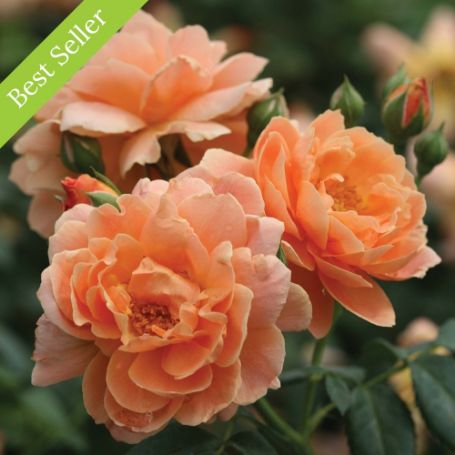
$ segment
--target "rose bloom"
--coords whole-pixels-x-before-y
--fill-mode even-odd
[[[453,139],[455,135],[455,10],[446,6],[440,6],[434,10],[418,42],[414,42],[410,38],[391,26],[384,24],[375,24],[369,27],[365,33],[363,39],[364,47],[377,65],[383,79],[389,77],[404,63],[407,70],[412,77],[424,77],[432,83],[434,90],[435,113],[432,126],[437,127],[443,122],[447,123],[445,130]]]
[[[161,157],[160,137],[176,133],[181,137],[191,162],[197,163],[208,146],[222,146],[240,154],[245,147],[247,130],[246,111],[255,102],[267,94],[271,84],[270,78],[251,82],[264,68],[266,60],[249,53],[241,53],[221,61],[226,52],[225,43],[218,41],[210,41],[205,30],[199,26],[187,26],[173,33],[149,14],[140,11],[126,25],[37,115],[38,125],[28,131],[16,145],[15,150],[21,156],[13,165],[10,178],[27,194],[33,196],[29,217],[30,226],[44,237],[53,233],[53,225],[61,209],[54,196],[63,194],[59,183],[66,175],[75,176],[62,165],[60,158],[60,139],[62,131],[99,138],[107,175],[125,192],[129,192],[140,177],[146,176],[145,165],[156,163]]]
[[[406,168],[404,158],[395,154],[391,145],[360,127],[345,129],[343,117],[339,111],[327,111],[314,120],[302,135],[292,122],[284,118],[274,118],[261,135],[254,150],[256,177],[266,204],[266,213],[286,223],[283,246],[293,271],[293,280],[303,286],[309,293],[313,308],[313,319],[310,329],[315,336],[320,337],[326,334],[332,324],[333,300],[339,301],[345,308],[368,321],[381,326],[392,326],[395,321],[394,310],[388,298],[377,283],[370,276],[383,280],[403,280],[413,277],[422,277],[428,269],[441,260],[426,244],[426,228],[421,220],[426,208],[424,195],[417,191],[412,174]]]
[[[197,425],[208,421],[221,412],[232,414],[237,405],[247,405],[264,396],[269,388],[277,388],[285,354],[282,330],[301,330],[307,327],[311,318],[311,307],[308,296],[300,286],[290,283],[291,272],[276,256],[283,229],[283,223],[264,215],[264,205],[260,191],[253,179],[234,172],[219,175],[205,168],[191,170],[200,177],[188,175],[168,181],[142,179],[131,194],[119,196],[120,211],[108,204],[98,208],[81,203],[64,213],[56,225],[56,232],[50,239],[50,266],[44,271],[38,296],[45,311],[38,323],[32,383],[44,386],[83,374],[83,393],[86,409],[96,422],[105,424],[116,439],[133,444],[161,429],[172,419],[186,425]]]

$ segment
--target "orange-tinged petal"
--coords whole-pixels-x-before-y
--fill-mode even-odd
[[[320,278],[325,288],[332,296],[335,299],[346,308],[358,316],[376,325],[387,327],[395,325],[395,313],[390,301],[378,284],[370,280],[372,287],[358,287],[354,288],[345,286],[339,282],[329,278],[321,273]]]
[[[151,392],[158,394],[175,394],[179,395],[198,392],[205,389],[211,384],[213,375],[211,366],[207,365],[199,369],[192,375],[182,379],[177,379],[163,370],[161,366],[163,358],[163,350],[155,350],[138,354],[135,360],[129,370],[129,375],[133,382],[139,386]]]
[[[82,385],[84,405],[89,415],[94,419],[95,423],[105,423],[109,420],[104,405],[104,396],[106,392],[106,370],[110,359],[99,352],[92,360],[85,371]]]
[[[132,354],[125,353],[117,350],[112,356],[109,361],[106,374],[106,379],[107,387],[117,403],[121,406],[131,411],[139,413],[155,412],[168,404],[169,399],[152,393],[140,387],[133,383],[128,374],[129,369],[136,356]]]
[[[291,265],[292,275],[292,281],[297,284],[298,284],[308,293],[312,307],[312,319],[309,328],[310,332],[317,338],[321,338],[327,335],[332,325],[334,300],[324,289],[323,285],[318,277],[317,272],[310,272],[298,267]]]
[[[304,181],[301,185],[299,192],[296,210],[296,216],[304,230],[311,239],[319,248],[323,249],[327,246],[329,227],[329,219],[326,208],[320,195],[313,185],[308,182]]]
[[[226,368],[221,368],[213,365],[213,377],[212,384],[205,390],[194,395],[187,401],[182,406],[176,414],[175,418],[179,423],[192,426],[207,422],[217,413],[228,406],[234,399],[240,383],[240,373],[241,369],[240,362],[238,361]]]

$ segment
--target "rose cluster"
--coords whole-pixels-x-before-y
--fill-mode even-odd
[[[397,281],[421,276],[440,259],[427,245],[424,196],[418,190],[402,156],[397,155],[392,146],[361,127],[346,128],[340,111],[326,111],[301,132],[296,122],[280,115],[273,118],[254,142],[251,157],[240,156],[250,142],[247,120],[253,104],[263,103],[272,82],[268,79],[254,81],[266,61],[251,54],[240,54],[221,61],[226,49],[223,43],[210,41],[202,27],[187,27],[173,33],[144,12],[139,14],[39,113],[38,122],[15,146],[20,155],[10,176],[24,192],[34,197],[30,213],[31,226],[49,238],[49,266],[43,273],[38,296],[44,310],[36,332],[34,384],[44,386],[82,375],[85,408],[96,422],[105,424],[115,438],[132,444],[160,430],[172,419],[193,427],[217,417],[225,420],[235,413],[238,406],[251,404],[279,385],[285,354],[283,332],[309,329],[315,337],[324,337],[331,327],[334,302],[371,323],[389,327],[396,321],[393,306],[375,279]],[[82,138],[77,153],[89,153],[89,143],[96,142],[104,171],[89,175],[69,166],[62,153],[68,134]],[[187,165],[178,167],[166,143],[173,139],[188,157]],[[164,162],[175,173],[168,179],[158,178]]]

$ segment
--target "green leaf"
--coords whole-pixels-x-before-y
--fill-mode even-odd
[[[439,335],[435,344],[439,344],[447,348],[452,351],[455,351],[455,319],[451,319],[441,326],[439,331]]]
[[[455,360],[449,357],[435,356],[424,356],[419,358],[411,364],[412,377],[416,396],[417,403],[428,427],[432,433],[453,450],[455,450]]]
[[[345,381],[338,376],[330,374],[326,376],[325,382],[325,386],[328,394],[331,400],[343,416],[346,413],[350,406],[352,401],[352,396],[351,391]]]
[[[262,436],[275,448],[278,454],[295,455],[301,455],[301,451],[292,444],[280,433],[273,428],[264,425],[257,422],[257,427]]]
[[[123,194],[121,190],[110,179],[105,175],[99,172],[95,169],[92,166],[91,171],[91,172],[96,178],[96,179],[100,181],[106,185],[114,191],[119,195]]]
[[[87,192],[86,194],[90,199],[93,206],[98,207],[102,205],[107,204],[111,205],[120,210],[120,208],[117,202],[117,197],[113,195],[107,193],[101,192]]]
[[[252,431],[243,431],[236,434],[230,438],[224,452],[230,455],[278,455],[278,452],[273,447],[260,433]]]
[[[164,430],[152,437],[147,439],[127,452],[128,455],[149,455],[153,454],[186,455],[213,455],[221,445],[221,441],[213,435],[197,427],[189,427],[183,426],[173,423]]]
[[[339,376],[344,379],[356,383],[362,382],[365,377],[365,370],[362,368],[353,366],[337,367],[308,366],[300,369],[286,371],[280,375],[280,381],[283,386],[287,386],[301,383],[308,379],[310,376],[317,375],[324,377],[329,374]]]
[[[399,348],[394,346],[386,340],[378,338],[371,341],[366,344],[362,358],[362,363],[368,371],[369,378],[370,377],[374,376],[395,365],[400,360],[406,358],[407,353],[405,349]]]
[[[70,132],[64,132],[62,136],[60,152],[62,162],[66,168],[76,173],[82,173],[93,174],[93,169],[94,169],[102,174],[105,172],[105,166],[102,158],[101,147],[98,140],[94,138],[79,136]]]
[[[407,408],[389,387],[382,384],[368,388],[361,386],[354,390],[352,403],[347,415],[347,433],[352,455],[414,455],[416,450],[412,419]]]

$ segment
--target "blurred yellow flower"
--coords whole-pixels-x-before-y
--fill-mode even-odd
[[[382,78],[388,77],[396,71],[400,65],[404,63],[411,77],[424,76],[434,84],[435,109],[434,125],[438,127],[442,120],[446,122],[446,133],[455,140],[455,10],[448,7],[438,7],[432,14],[418,42],[413,41],[401,32],[386,24],[375,24],[369,27],[363,37],[363,43],[366,50],[378,66]]]

